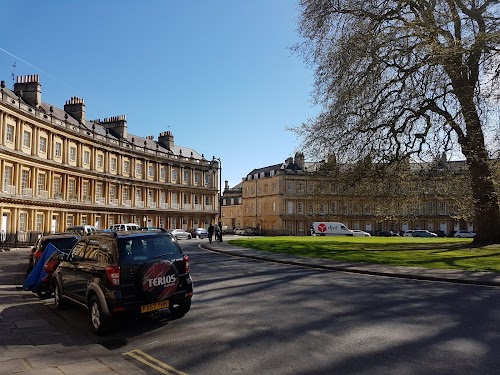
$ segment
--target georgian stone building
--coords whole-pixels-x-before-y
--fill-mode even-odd
[[[221,219],[222,226],[227,228],[231,230],[238,227],[242,227],[243,223],[242,216],[242,194],[241,183],[231,188],[229,186],[227,181],[225,181],[225,187],[223,192],[222,205],[222,221]]]
[[[241,182],[241,227],[256,227],[265,234],[288,235],[308,235],[311,224],[316,221],[337,221],[342,222],[352,229],[359,229],[374,233],[383,230],[403,232],[409,229],[426,229],[450,235],[459,229],[473,230],[473,224],[459,214],[461,203],[467,191],[468,182],[464,177],[466,169],[464,162],[452,162],[440,160],[434,165],[408,164],[410,180],[402,186],[392,181],[380,181],[358,188],[348,183],[336,184],[328,183],[332,178],[318,173],[324,163],[305,163],[303,153],[296,153],[294,158],[288,158],[286,162],[252,170]],[[438,172],[429,174],[436,165]],[[233,206],[231,209],[234,213],[238,208]]]
[[[206,159],[195,151],[175,144],[173,134],[169,131],[160,133],[156,141],[154,136],[142,137],[129,134],[125,115],[87,121],[84,99],[71,97],[62,108],[43,102],[41,86],[37,75],[18,77],[12,91],[1,81],[0,110],[0,223],[2,233],[39,233],[60,232],[70,225],[91,224],[103,229],[117,223],[135,223],[141,226],[154,226],[189,229],[217,221],[218,203],[218,161]]]

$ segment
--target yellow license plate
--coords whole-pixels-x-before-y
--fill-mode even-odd
[[[169,301],[167,300],[165,301],[161,301],[146,305],[141,306],[141,313],[146,313],[152,311],[158,310],[159,309],[168,308],[169,306]]]

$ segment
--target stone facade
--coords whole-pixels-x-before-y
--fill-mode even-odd
[[[42,101],[42,89],[37,75],[18,77],[13,89],[6,88],[5,81],[1,82],[0,111],[0,227],[3,232],[36,233],[62,232],[67,226],[91,224],[103,229],[117,223],[129,222],[145,226],[188,229],[207,226],[211,222],[216,222],[218,210],[218,164],[189,148],[175,145],[172,131],[162,132],[156,142],[153,136],[143,137],[129,134],[126,116],[122,115],[96,120],[87,120],[84,99],[73,97],[67,101],[62,109]]]
[[[265,234],[284,235],[308,235],[311,224],[316,221],[340,221],[352,229],[361,229],[374,234],[383,230],[390,230],[400,233],[410,229],[427,229],[451,236],[458,229],[474,230],[473,223],[460,217],[458,204],[464,200],[462,194],[467,193],[466,167],[464,162],[439,161],[446,169],[454,171],[451,183],[439,173],[429,177],[423,177],[419,170],[428,170],[432,166],[421,164],[410,165],[412,172],[408,174],[411,179],[405,187],[390,186],[381,180],[372,184],[362,193],[349,187],[327,183],[332,179],[318,172],[326,162],[306,163],[302,153],[297,153],[294,158],[288,158],[286,162],[252,170],[241,182],[241,218],[240,227],[254,227]],[[326,163],[337,163],[333,155]],[[232,188],[232,195],[238,195],[238,189]],[[231,210],[235,213],[239,208],[232,205]]]
[[[232,188],[230,188],[227,181],[225,181],[225,187],[223,192],[222,205],[222,226],[227,228],[230,232],[233,228],[241,227],[243,223],[242,214],[242,196],[241,183]]]

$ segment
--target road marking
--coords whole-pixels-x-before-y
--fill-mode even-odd
[[[124,353],[124,355],[127,355],[154,369],[158,371],[163,374],[170,375],[188,375],[188,374],[174,368],[164,363],[145,353],[138,349],[134,349],[134,350]]]

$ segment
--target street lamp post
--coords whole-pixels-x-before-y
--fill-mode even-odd
[[[218,197],[218,213],[219,221],[220,237],[219,239],[221,243],[222,241],[222,166],[220,157],[218,158],[214,156],[213,157],[212,161],[214,162],[218,162],[219,176]]]
[[[255,224],[257,231],[258,229],[258,186],[257,177],[255,180]]]

